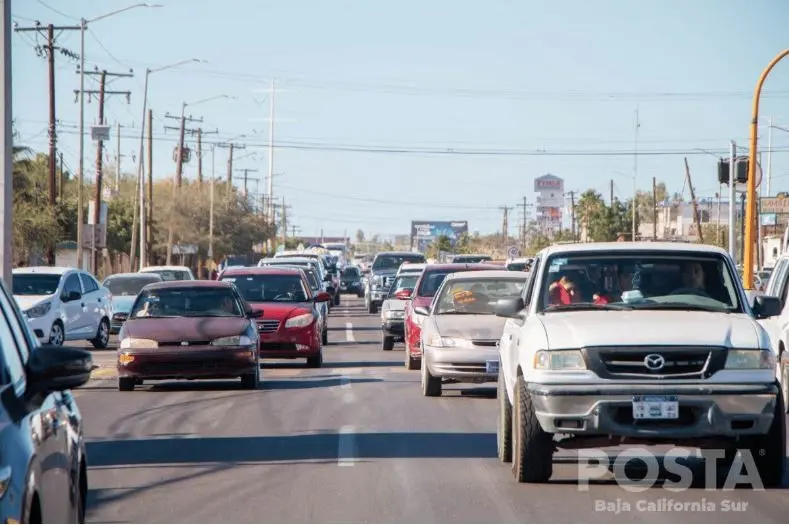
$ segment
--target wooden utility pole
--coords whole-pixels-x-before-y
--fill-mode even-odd
[[[499,208],[503,210],[502,236],[502,248],[506,254],[507,249],[508,239],[508,226],[509,212],[512,207],[504,206]]]
[[[688,161],[686,156],[684,159],[686,174],[686,179],[692,201],[694,220],[698,233],[700,243],[704,243],[703,234],[701,226],[701,220],[695,195],[695,192],[692,183],[690,171]]]
[[[525,195],[522,199],[522,204],[521,204],[523,216],[522,220],[522,224],[520,236],[521,251],[525,252],[526,248],[527,226],[527,198]]]
[[[572,238],[573,242],[577,242],[576,227],[575,202],[575,191],[570,191],[571,209],[571,230]]]
[[[100,264],[100,251],[98,250],[97,239],[100,228],[103,190],[103,149],[104,141],[100,139],[97,142],[97,152],[95,165],[96,169],[96,177],[94,193],[93,225],[91,243],[91,268],[94,275],[98,276]],[[106,97],[110,95],[124,95],[129,103],[131,91],[111,91],[106,89],[107,77],[133,77],[133,73],[111,73],[105,70],[86,72],[85,75],[91,75],[100,77],[98,90],[86,90],[82,93],[91,96],[98,95],[98,126],[106,125],[104,115]],[[132,243],[131,250],[133,260],[134,243]]]
[[[204,132],[199,128],[187,128],[185,123],[202,123],[204,119],[185,115],[185,105],[184,103],[180,117],[166,113],[165,118],[174,119],[179,120],[179,127],[168,126],[164,126],[164,130],[173,130],[178,131],[179,135],[177,148],[175,152],[176,164],[176,184],[178,189],[182,188],[183,176],[183,166],[189,159],[184,154],[184,144],[186,134],[200,136],[209,132]],[[199,176],[201,176],[202,165],[198,163]],[[198,142],[198,158],[200,151],[200,142]],[[217,133],[218,131],[212,132]]]
[[[153,196],[153,133],[153,122],[152,109],[147,109],[147,126],[148,134],[147,141],[148,145],[147,150],[147,207],[146,230],[146,241],[147,247],[146,252],[148,260],[142,262],[148,266],[151,258],[153,243],[153,207],[154,203]]]
[[[612,208],[614,204],[614,181],[612,178],[610,181],[610,199],[609,204]]]
[[[244,168],[240,168],[235,170],[238,172],[243,172],[243,193],[245,200],[248,200],[248,181],[249,183],[248,173],[256,173],[259,171],[256,169]],[[255,179],[258,180],[260,179]]]
[[[49,117],[48,137],[49,141],[48,170],[48,203],[51,209],[50,211],[55,217],[56,213],[55,205],[57,201],[57,149],[55,76],[56,72],[55,63],[55,52],[57,51],[72,58],[78,58],[76,54],[64,48],[56,46],[55,30],[59,32],[66,31],[81,30],[81,26],[54,26],[53,24],[43,25],[38,23],[31,27],[15,27],[15,32],[37,32],[46,38],[46,44],[36,46],[36,51],[39,56],[46,56],[48,64]],[[47,257],[51,265],[55,265],[55,246],[50,244],[47,248]],[[80,260],[78,266],[82,265]],[[81,243],[82,239],[77,240]]]
[[[230,142],[232,143],[226,143],[216,144],[216,147],[223,148],[227,148],[229,151],[227,163],[227,177],[228,199],[230,196],[233,185],[233,180],[232,176],[233,172],[233,163],[235,150],[239,150],[246,149],[246,146]]]
[[[198,192],[202,191],[203,175],[202,148],[202,130],[199,126],[196,131],[196,143],[197,165],[197,176]]]
[[[657,190],[656,181],[656,177],[653,177],[652,182],[652,190],[653,226],[653,240],[656,241],[657,239],[657,219],[658,221],[657,205],[656,188]]]

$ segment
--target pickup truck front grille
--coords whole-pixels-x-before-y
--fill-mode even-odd
[[[652,347],[641,347],[624,346],[620,347],[590,347],[582,350],[588,367],[604,379],[705,379],[722,369],[725,365],[727,349],[715,347],[676,347],[672,346]]]

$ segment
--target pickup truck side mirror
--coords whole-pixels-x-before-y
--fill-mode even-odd
[[[778,297],[762,295],[758,295],[753,298],[752,309],[756,318],[759,319],[764,319],[780,315],[782,310],[782,306],[781,301]]]
[[[511,318],[522,318],[522,312],[525,308],[524,300],[520,297],[515,298],[498,299],[495,308],[495,315],[500,317]]]

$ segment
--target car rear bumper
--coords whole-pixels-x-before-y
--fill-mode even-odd
[[[122,377],[170,379],[189,378],[218,378],[235,377],[256,372],[259,368],[257,350],[244,347],[222,348],[211,347],[209,348],[195,348],[184,351],[172,351],[159,349],[131,350],[122,350],[118,352],[118,376]]]
[[[528,388],[537,417],[544,431],[552,433],[601,434],[635,438],[666,439],[683,439],[729,437],[767,433],[772,422],[779,388],[776,384],[672,385],[623,384],[615,385],[546,385],[529,383]],[[677,420],[633,420],[633,397],[646,395],[676,396],[679,408]]]
[[[440,348],[425,346],[423,358],[431,376],[459,381],[465,380],[475,382],[497,382],[498,374],[499,353],[495,347],[482,347],[473,349],[459,348]],[[488,371],[488,361],[496,364],[495,371]]]

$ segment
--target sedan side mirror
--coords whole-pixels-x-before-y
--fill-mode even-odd
[[[27,395],[32,398],[36,395],[46,395],[52,392],[73,389],[81,386],[89,380],[93,365],[91,353],[83,349],[48,345],[41,345],[32,351],[27,366],[28,385],[27,390]]]
[[[72,291],[64,295],[63,298],[64,302],[68,302],[79,301],[82,297],[82,296],[81,292],[77,291]]]
[[[430,314],[428,308],[421,306],[419,306],[414,308],[414,313],[419,314],[417,315],[429,316]]]
[[[318,292],[315,296],[315,302],[327,302],[331,301],[332,298],[330,294],[326,292],[320,291],[322,292]]]
[[[522,311],[526,308],[522,297],[513,298],[499,299],[495,306],[495,315],[500,317],[511,318],[522,318]]]
[[[753,298],[753,304],[752,308],[755,316],[758,319],[764,319],[780,315],[782,310],[782,306],[781,301],[778,297],[762,295],[758,295]]]

